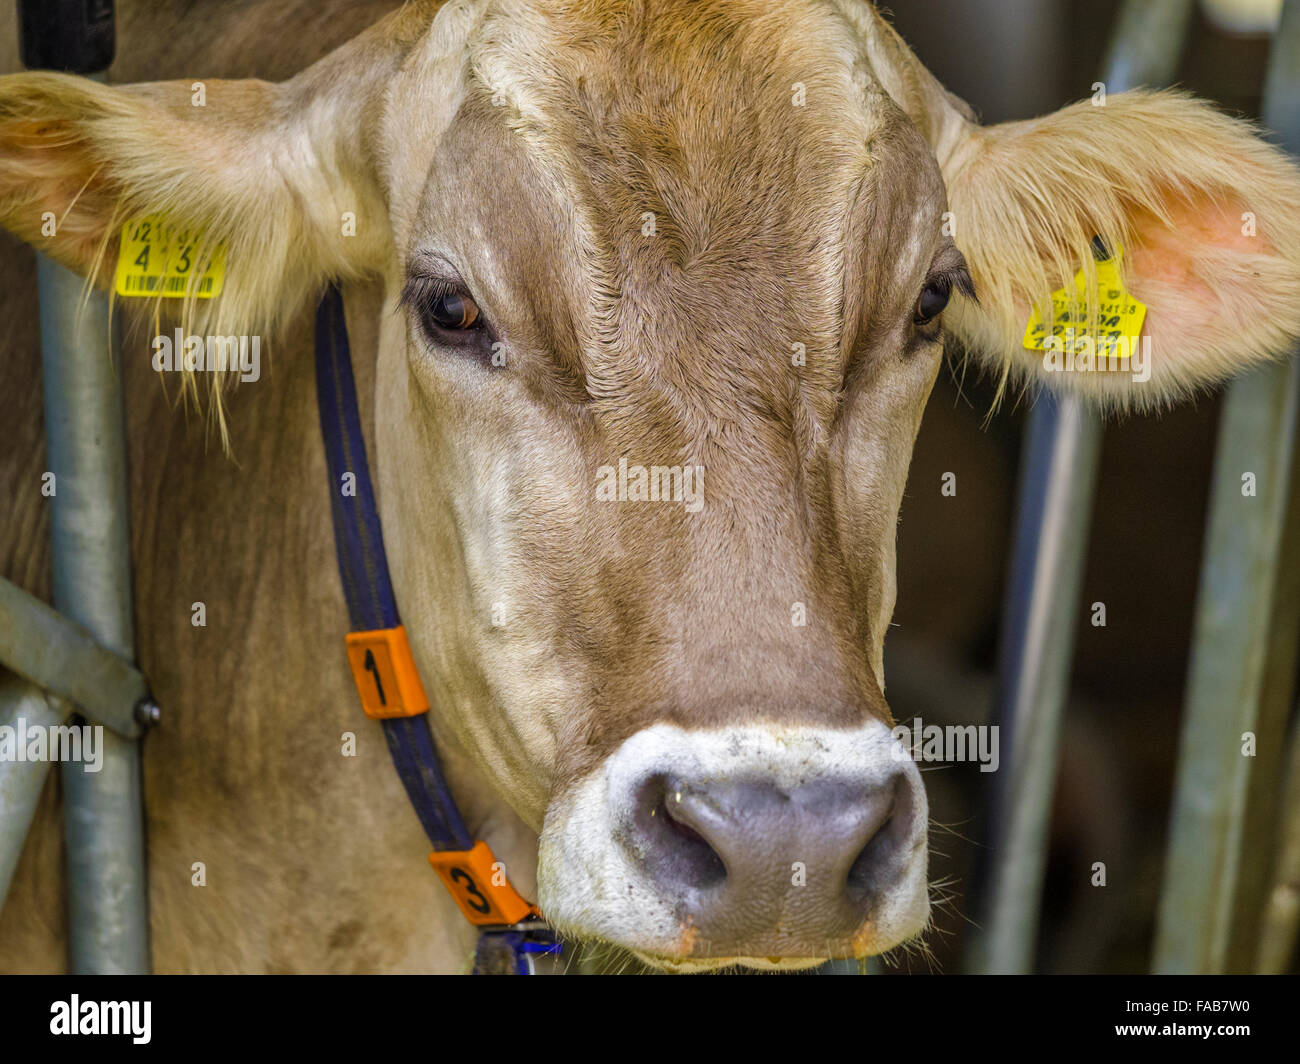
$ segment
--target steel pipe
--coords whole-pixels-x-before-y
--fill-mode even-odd
[[[1276,856],[1273,878],[1264,910],[1258,939],[1255,969],[1256,974],[1285,974],[1289,969],[1300,938],[1300,721],[1291,731],[1284,797],[1278,815],[1278,828],[1274,840]]]
[[[142,731],[136,707],[147,698],[148,690],[144,677],[130,662],[97,643],[87,631],[9,581],[0,578],[0,662],[47,693],[72,702],[88,720],[108,727],[124,738],[138,738]]]
[[[134,658],[128,525],[126,455],[120,372],[113,355],[107,297],[87,293],[80,277],[44,256],[37,256],[48,465],[56,480],[51,507],[54,607],[86,629],[97,642],[124,659]],[[69,964],[75,974],[148,972],[149,947],[142,794],[138,743],[105,732],[102,767],[90,773],[79,762],[62,765],[69,896]]]
[[[1171,820],[1170,841],[1158,914],[1154,970],[1165,973],[1211,973],[1255,970],[1261,961],[1259,936],[1274,867],[1285,767],[1286,721],[1293,703],[1297,642],[1300,637],[1300,457],[1297,453],[1297,429],[1300,422],[1300,359],[1294,357],[1245,376],[1232,384],[1222,411]],[[1300,0],[1287,0],[1270,58],[1263,119],[1294,155],[1300,148]],[[1243,493],[1242,477],[1254,474],[1256,494]]]
[[[0,760],[0,907],[2,907],[23,849],[48,773],[48,761]],[[17,676],[0,672],[0,728],[18,728],[21,721],[29,729],[37,728],[46,729],[64,724],[70,712],[68,705],[47,698],[37,687]]]
[[[1241,902],[1243,864],[1266,857],[1273,841],[1267,838],[1265,854],[1251,854],[1245,844],[1253,774],[1263,773],[1271,788],[1278,783],[1295,648],[1296,621],[1280,608],[1277,591],[1291,485],[1297,413],[1300,409],[1300,363],[1264,369],[1234,383],[1224,407],[1213,481],[1208,537],[1204,552],[1165,870],[1158,915],[1154,970],[1163,973],[1212,973],[1253,968],[1248,958],[1229,963],[1230,940]],[[1258,497],[1242,498],[1242,472],[1257,476]],[[1279,628],[1291,633],[1290,647],[1274,646]]]
[[[972,969],[977,972],[1022,973],[1032,970],[1062,721],[1067,692],[1102,430],[1099,420],[1081,401],[1044,396],[1038,401],[1030,420],[1021,474],[1010,582],[1006,598],[994,718],[1000,726],[1002,768],[996,776],[990,813],[992,840],[989,856],[988,901],[974,947]]]

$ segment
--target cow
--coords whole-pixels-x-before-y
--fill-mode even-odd
[[[0,226],[107,288],[124,221],[158,214],[226,249],[224,289],[215,299],[179,301],[190,335],[263,338],[259,379],[194,371],[179,388],[154,371],[158,301],[122,300],[139,659],[165,712],[145,755],[153,963],[163,972],[464,971],[475,936],[424,864],[422,835],[375,730],[359,717],[341,647],[347,618],[337,572],[310,362],[312,304],[330,282],[342,285],[393,581],[452,788],[473,832],[490,843],[516,885],[566,937],[614,944],[663,969],[798,968],[905,946],[927,928],[927,802],[918,770],[892,735],[882,649],[895,598],[895,528],[919,421],[949,337],[1008,389],[1049,387],[1113,410],[1154,410],[1288,352],[1300,331],[1300,170],[1249,126],[1179,91],[1114,92],[1033,120],[982,127],[865,0],[416,0],[330,14],[316,3],[211,7],[191,26],[182,3],[127,15],[126,38],[152,18],[173,46],[125,61],[116,85],[47,72],[0,77]],[[3,529],[5,575],[48,594],[31,251],[12,241],[3,253],[5,488],[16,516]],[[1130,360],[1076,365],[1023,345],[1031,315],[1079,275],[1095,312],[1100,258],[1147,310]],[[51,783],[0,923],[0,970],[58,970],[62,965],[58,812]],[[654,501],[636,490],[637,472],[667,486]],[[281,53],[255,71],[255,43],[270,41]]]

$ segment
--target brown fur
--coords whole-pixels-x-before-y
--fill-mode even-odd
[[[1291,235],[1300,183],[1291,165],[1239,127],[1176,95],[1116,97],[1104,116],[1069,110],[1036,126],[979,131],[868,6],[843,2],[518,3],[451,7],[429,28],[436,4],[412,3],[287,83],[212,82],[207,110],[189,107],[191,69],[119,68],[118,80],[184,79],[123,90],[46,74],[0,79],[0,223],[86,271],[113,262],[115,221],[150,210],[201,226],[230,249],[228,293],[184,309],[191,331],[283,336],[262,381],[224,395],[234,462],[210,445],[200,420],[175,415],[148,369],[148,310],[126,348],[140,657],[166,713],[146,752],[155,961],[160,970],[457,970],[472,938],[422,861],[423,840],[376,731],[358,715],[339,644],[346,620],[335,571],[307,345],[309,297],[331,276],[348,280],[348,314],[394,580],[458,798],[524,893],[534,895],[536,837],[548,807],[636,730],[665,719],[689,728],[764,722],[847,727],[887,715],[880,653],[894,598],[894,530],[912,443],[941,358],[938,329],[913,327],[913,306],[932,269],[959,269],[963,250],[986,296],[948,316],[1000,369],[1010,322],[1076,261],[1096,227],[1128,240],[1134,293],[1151,298],[1154,323],[1194,308],[1200,346],[1163,349],[1157,400],[1217,378],[1230,367],[1213,316],[1225,308],[1249,325],[1257,297],[1233,279],[1252,264],[1283,294],[1300,284]],[[5,415],[18,429],[3,474],[22,518],[4,533],[5,573],[45,590],[34,333],[7,314]],[[57,828],[47,802],[0,924],[0,970],[57,969]],[[1122,175],[1103,168],[1042,174],[1028,166],[1023,140],[1127,142],[1149,122],[1170,123],[1209,145],[1181,150],[1173,178],[1144,177],[1104,195]],[[505,372],[428,341],[398,292],[430,262],[460,275],[508,353]],[[623,457],[639,465],[701,463],[705,509],[597,502],[594,471]],[[358,30],[276,5],[248,6],[192,25],[165,6],[156,17],[196,40],[248,33],[255,16],[280,25],[268,38],[326,50]],[[1215,220],[1192,232],[1177,206],[1260,204],[1266,239],[1244,250]],[[1233,348],[1234,366],[1274,355],[1300,324],[1280,318]],[[35,306],[29,256],[12,245],[0,262],[14,308]],[[207,69],[280,78],[238,40]],[[1140,405],[1143,396],[1074,379],[1056,382]],[[38,216],[47,208],[64,220],[60,239],[41,241]],[[939,224],[949,195],[958,219],[956,247]],[[339,757],[342,732],[356,731],[362,756]],[[207,603],[208,628],[188,625],[192,601]],[[358,237],[340,235],[341,211],[358,212]],[[1184,266],[1214,290],[1172,285]],[[191,862],[206,862],[209,887],[190,887]],[[1207,153],[1250,165],[1212,166]]]

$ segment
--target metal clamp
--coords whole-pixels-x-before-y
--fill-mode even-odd
[[[0,663],[54,696],[73,704],[85,717],[127,739],[139,738],[147,725],[158,722],[159,708],[152,701],[146,679],[132,663],[101,645],[88,631],[8,580],[0,579]]]

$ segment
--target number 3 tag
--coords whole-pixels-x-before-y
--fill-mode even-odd
[[[514,924],[531,915],[539,915],[538,911],[517,893],[499,868],[490,847],[480,839],[469,851],[437,851],[429,855],[429,860],[468,921],[478,926]]]

